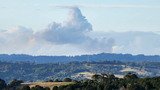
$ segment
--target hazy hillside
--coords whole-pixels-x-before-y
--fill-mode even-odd
[[[21,54],[10,54],[12,55],[2,54],[0,56],[0,60],[3,61],[10,61],[14,62],[19,61],[27,61],[37,63],[48,63],[63,62],[63,63],[75,61],[101,61],[106,60],[115,61],[113,60],[120,61],[154,61],[159,62],[160,60],[160,56],[156,55],[152,56],[146,56],[141,54],[139,55],[123,54],[114,54],[106,53],[102,53],[100,54],[88,55],[72,56],[33,56]]]

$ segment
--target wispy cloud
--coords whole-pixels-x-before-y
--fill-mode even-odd
[[[88,4],[90,5],[86,4],[82,4],[72,5],[67,5],[69,4],[66,5],[62,4],[64,5],[58,4],[54,4],[50,6],[52,6],[62,8],[78,7],[87,8],[154,8],[152,9],[156,8],[160,9],[160,6],[145,5],[141,5],[131,4],[116,4],[118,5],[111,4],[113,5],[109,4],[108,5],[106,4]]]

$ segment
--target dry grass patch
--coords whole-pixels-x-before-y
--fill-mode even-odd
[[[25,84],[25,83],[22,85],[29,85],[31,87],[35,87],[37,85],[44,87],[54,88],[52,87],[57,86],[61,86],[65,85],[74,84],[74,82],[32,82],[34,83],[29,83]]]

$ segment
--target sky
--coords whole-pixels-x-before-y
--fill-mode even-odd
[[[44,0],[46,1],[40,0],[11,0],[0,0],[0,28],[2,29],[6,29],[17,26],[25,26],[33,29],[34,30],[38,30],[43,28],[48,25],[48,23],[55,21],[58,22],[64,21],[66,19],[68,11],[67,9],[58,8],[57,6],[79,6],[82,12],[88,20],[88,21],[92,23],[94,30],[99,31],[119,31],[117,32],[126,31],[158,31],[160,28],[160,1],[158,0],[75,0]]]
[[[0,54],[19,54],[42,55],[73,55],[92,54],[105,52],[106,53],[125,53],[136,54],[159,55],[160,53],[160,4],[160,0],[75,0],[25,0],[0,0]]]

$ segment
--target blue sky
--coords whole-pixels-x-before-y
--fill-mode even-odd
[[[6,29],[17,26],[24,26],[30,28],[31,28],[36,31],[44,28],[50,23],[54,21],[58,22],[62,22],[66,20],[67,19],[68,11],[67,9],[63,9],[55,7],[56,6],[71,6],[75,5],[80,6],[80,8],[83,14],[93,26],[94,31],[159,31],[160,27],[160,1],[158,0],[0,0],[0,29]]]

